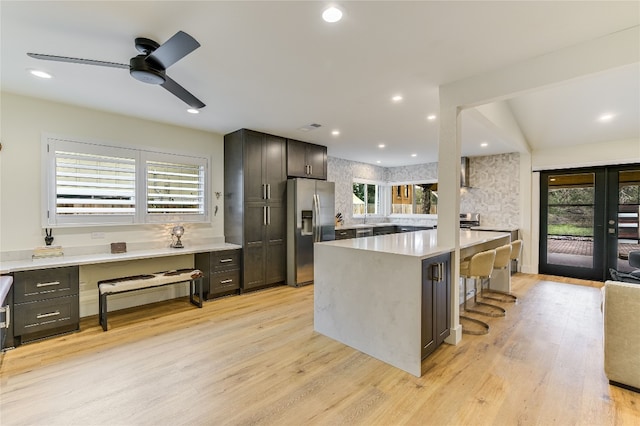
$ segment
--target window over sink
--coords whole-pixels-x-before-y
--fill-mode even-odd
[[[382,183],[362,180],[353,180],[353,195],[352,199],[353,211],[352,209],[353,216],[378,215],[382,214],[381,203],[381,196],[383,185]]]

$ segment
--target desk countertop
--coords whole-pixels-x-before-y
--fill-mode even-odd
[[[177,249],[168,247],[142,250],[134,250],[124,253],[117,254],[105,253],[96,253],[90,254],[55,257],[38,259],[28,259],[7,261],[0,264],[0,273],[4,274],[19,271],[33,270],[50,268],[104,263],[161,257],[234,249],[238,249],[242,246],[226,243],[207,243],[205,244],[194,244],[188,245],[181,249]]]

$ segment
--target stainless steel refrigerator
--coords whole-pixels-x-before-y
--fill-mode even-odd
[[[335,239],[335,187],[334,182],[300,178],[287,180],[287,284],[296,287],[313,283],[314,277],[313,257],[314,243]]]

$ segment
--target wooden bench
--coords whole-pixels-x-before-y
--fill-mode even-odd
[[[103,329],[103,331],[107,331],[107,297],[111,295],[174,284],[189,281],[189,296],[190,302],[200,308],[202,308],[203,298],[203,273],[197,269],[183,269],[152,274],[132,276],[98,281],[99,297],[99,322]],[[198,299],[195,299],[196,291],[196,286]]]

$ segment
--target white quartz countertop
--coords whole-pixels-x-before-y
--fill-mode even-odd
[[[442,247],[437,245],[437,230],[425,230],[408,233],[393,234],[359,238],[320,242],[315,244],[347,248],[409,256],[421,258],[427,258],[452,251],[454,247]],[[460,248],[470,247],[482,243],[510,236],[507,233],[467,230],[460,230]]]
[[[43,269],[57,267],[71,266],[103,263],[162,257],[225,250],[242,248],[241,246],[227,243],[208,243],[204,244],[191,244],[179,249],[167,247],[161,248],[153,248],[146,250],[134,250],[119,254],[103,253],[97,253],[89,254],[36,259],[29,259],[5,261],[0,264],[0,273],[4,274],[19,271]]]
[[[505,227],[497,226],[477,226],[471,227],[472,230],[485,231],[509,232],[519,231],[519,228],[515,227],[503,226]]]

